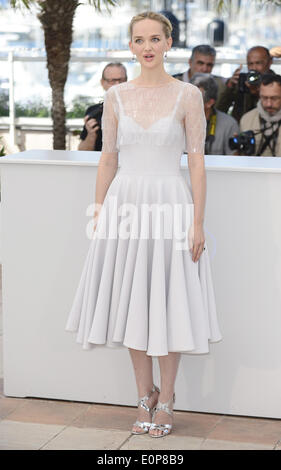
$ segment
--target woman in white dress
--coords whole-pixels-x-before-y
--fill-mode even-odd
[[[172,46],[171,23],[163,15],[152,12],[145,12],[131,18],[129,48],[141,65],[141,73],[136,79],[111,87],[106,93],[102,120],[103,144],[96,182],[96,205],[94,238],[91,243],[66,328],[70,331],[78,331],[77,339],[86,349],[96,344],[114,347],[128,347],[133,364],[139,398],[137,419],[132,428],[132,434],[148,433],[152,437],[163,437],[171,432],[175,382],[181,353],[208,353],[208,345],[221,339],[216,313],[216,309],[208,251],[203,228],[206,193],[206,179],[204,163],[204,149],[206,125],[201,92],[193,85],[176,80],[165,72],[164,57]],[[181,155],[186,148],[188,153],[188,163],[192,189],[181,175],[180,165]],[[123,212],[119,210],[124,206],[137,209],[130,218],[130,232],[124,230],[124,221],[115,223]],[[152,356],[158,357],[161,379],[160,389],[153,384]],[[104,235],[107,229],[107,219],[111,236]],[[178,237],[178,228],[184,237]],[[118,171],[118,153],[120,166]]]

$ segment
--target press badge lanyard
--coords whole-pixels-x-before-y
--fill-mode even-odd
[[[217,118],[216,110],[214,108],[213,111],[210,117],[210,119],[207,126],[207,135],[205,145],[205,154],[210,154],[211,152],[212,145],[215,139],[215,135]]]

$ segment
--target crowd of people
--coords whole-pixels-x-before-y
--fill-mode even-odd
[[[205,149],[205,154],[214,155],[228,155],[281,156],[281,75],[275,73],[271,68],[273,57],[269,50],[262,46],[255,46],[247,51],[247,64],[248,72],[242,73],[242,66],[236,69],[231,77],[227,79],[212,74],[216,58],[216,50],[208,45],[199,45],[193,48],[189,63],[189,68],[182,73],[173,75],[173,77],[192,84],[198,87],[202,93],[207,126]],[[86,110],[84,119],[85,123],[80,136],[79,150],[93,150],[100,151],[102,147],[102,139],[101,120],[103,109],[103,102],[91,106]],[[105,91],[116,84],[127,81],[127,72],[124,64],[115,62],[107,64],[102,73],[101,84]]]

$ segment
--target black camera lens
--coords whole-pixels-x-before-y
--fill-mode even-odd
[[[254,132],[252,131],[245,131],[236,136],[229,139],[229,146],[231,150],[239,150],[239,152],[243,152],[244,155],[255,155],[255,139]]]
[[[261,80],[261,76],[260,72],[259,72],[255,70],[249,70],[246,76],[246,80],[248,84],[257,86],[258,85],[260,84]]]

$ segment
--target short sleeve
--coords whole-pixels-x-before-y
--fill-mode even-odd
[[[187,88],[185,95],[185,115],[184,120],[186,140],[186,150],[188,154],[194,153],[204,155],[205,142],[206,136],[206,121],[202,94],[198,87],[195,86],[188,83]]]
[[[117,145],[117,138],[118,120],[117,115],[118,113],[116,96],[114,90],[113,91],[114,86],[107,90],[104,100],[102,119],[101,123],[102,127],[102,153],[114,153],[118,152]]]

